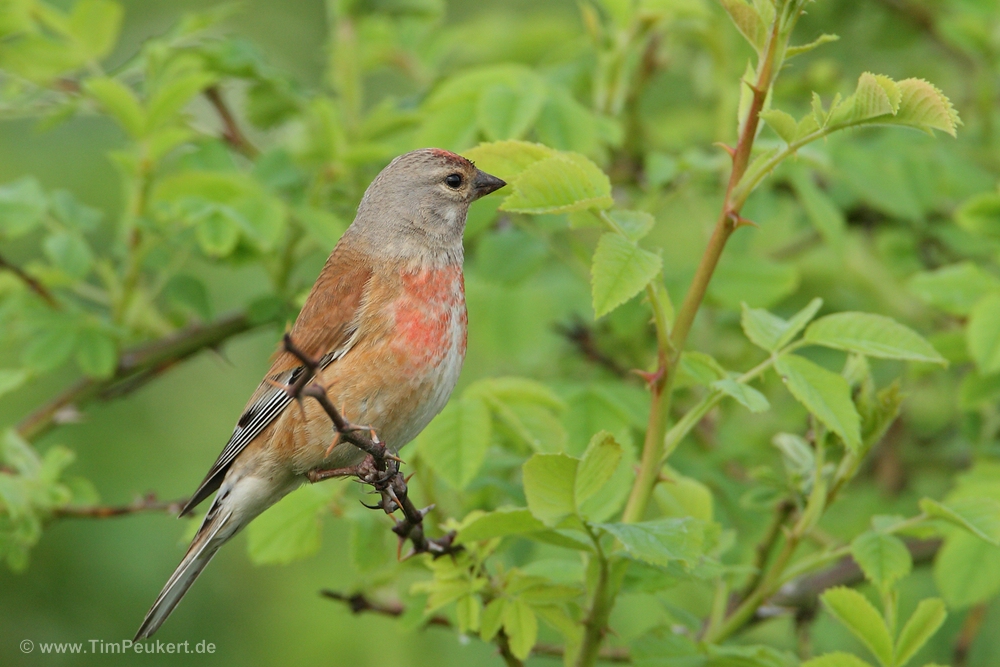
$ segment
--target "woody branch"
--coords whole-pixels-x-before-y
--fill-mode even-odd
[[[327,470],[313,470],[307,475],[312,483],[335,477],[354,477],[371,486],[380,494],[381,500],[371,509],[381,509],[391,516],[397,509],[402,511],[403,519],[397,520],[392,530],[403,540],[409,540],[414,548],[412,554],[429,553],[436,557],[457,552],[462,548],[454,543],[454,531],[439,538],[428,538],[424,532],[423,519],[434,507],[419,509],[409,500],[406,479],[400,471],[400,461],[379,439],[374,430],[349,423],[330,400],[325,388],[314,381],[320,363],[295,345],[287,332],[283,339],[284,348],[301,362],[307,371],[285,389],[298,401],[307,396],[317,401],[329,417],[335,428],[337,440],[348,442],[366,453],[366,459],[357,466]]]

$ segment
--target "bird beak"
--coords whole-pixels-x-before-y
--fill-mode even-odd
[[[473,190],[475,199],[485,196],[505,186],[506,182],[499,178],[477,169],[473,182]]]

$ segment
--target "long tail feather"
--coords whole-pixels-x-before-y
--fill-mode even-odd
[[[155,633],[175,608],[190,587],[221,546],[234,531],[225,531],[229,534],[219,539],[219,533],[231,518],[232,512],[220,512],[203,524],[181,562],[168,580],[158,597],[147,614],[134,639],[136,641],[148,638]]]

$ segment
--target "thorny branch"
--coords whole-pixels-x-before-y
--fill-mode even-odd
[[[321,595],[332,600],[342,602],[347,605],[354,614],[371,613],[379,615],[397,618],[402,616],[406,611],[405,607],[397,602],[374,602],[361,593],[349,595],[330,590],[322,590]],[[621,648],[606,648],[601,650],[599,656],[601,660],[614,663],[631,663],[631,658],[627,649]],[[553,657],[562,657],[564,651],[562,647],[549,644],[536,644],[533,650],[533,655]],[[435,615],[425,620],[426,625],[450,628],[453,624],[447,617]]]
[[[456,533],[452,532],[438,538],[428,538],[424,533],[423,519],[434,507],[417,509],[409,498],[406,480],[400,471],[400,461],[379,439],[373,429],[348,423],[334,405],[323,387],[314,381],[320,363],[294,344],[290,335],[286,333],[283,339],[284,348],[303,364],[307,371],[285,390],[299,401],[305,396],[315,399],[330,418],[336,430],[336,437],[356,446],[368,455],[358,466],[328,470],[311,470],[307,477],[314,483],[335,477],[355,477],[374,488],[382,498],[372,509],[381,509],[389,516],[398,509],[403,512],[403,519],[397,521],[392,529],[402,541],[409,539],[413,547],[412,554],[429,553],[435,557],[458,552],[462,547],[453,544]]]

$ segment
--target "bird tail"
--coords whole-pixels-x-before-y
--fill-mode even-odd
[[[146,639],[155,633],[175,608],[190,587],[219,549],[236,531],[231,529],[220,533],[232,519],[232,511],[222,512],[217,499],[209,511],[204,521],[182,560],[167,582],[146,616],[133,641]]]

